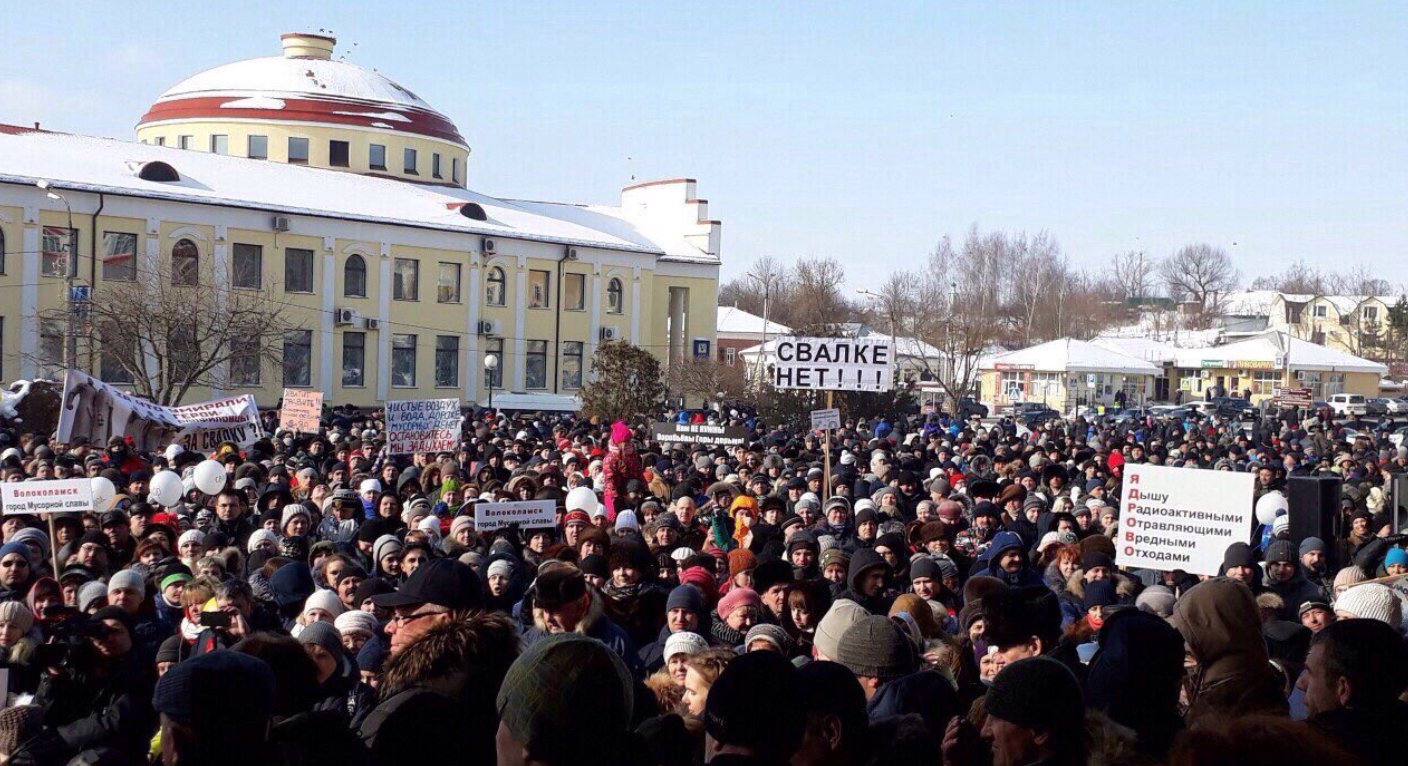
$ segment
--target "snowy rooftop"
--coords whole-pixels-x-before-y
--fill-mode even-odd
[[[30,186],[44,178],[59,188],[249,208],[284,215],[330,216],[367,222],[415,226],[421,228],[658,254],[672,260],[717,263],[718,259],[677,236],[650,230],[621,208],[602,205],[586,206],[500,199],[456,187],[420,185],[403,181],[110,139],[0,127],[0,181]],[[142,180],[135,170],[151,160],[168,163],[178,171],[182,180],[169,183]],[[488,215],[485,221],[472,220],[458,213],[457,204],[478,203]]]
[[[1285,333],[1272,331],[1253,338],[1213,348],[1179,350],[1176,363],[1179,368],[1200,368],[1207,362],[1234,362],[1244,360],[1274,362],[1279,355],[1287,354],[1291,368],[1331,371],[1388,373],[1387,367],[1379,363],[1293,337]]]
[[[719,306],[717,310],[716,325],[716,332],[721,335],[730,334],[755,335],[777,335],[788,334],[792,332],[791,328],[769,320],[765,323],[763,318],[735,307],[727,306]]]
[[[1158,364],[1174,361],[1180,349],[1173,345],[1164,343],[1153,339],[1141,337],[1107,337],[1103,336],[1092,339],[1091,344],[1136,358]]]
[[[1219,302],[1222,314],[1229,316],[1269,316],[1274,299],[1283,293],[1273,290],[1232,291],[1223,296]],[[1285,294],[1288,300],[1309,300],[1312,296],[1300,296]]]
[[[240,95],[275,97],[280,96],[311,96],[350,99],[385,103],[389,105],[430,110],[431,106],[415,94],[379,72],[346,61],[278,56],[270,56],[243,60],[218,66],[186,78],[161,94],[159,101],[193,96]]]
[[[1150,362],[1089,342],[1066,338],[1052,341],[999,356],[985,361],[982,368],[991,369],[998,365],[1017,365],[1037,371],[1055,371],[1059,372],[1084,371],[1156,375],[1161,372],[1161,368]]]

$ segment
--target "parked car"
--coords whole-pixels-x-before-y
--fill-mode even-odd
[[[1408,414],[1408,397],[1400,397],[1396,398],[1387,398],[1383,400],[1387,409],[1388,415],[1397,415]]]
[[[989,416],[989,408],[985,405],[975,400],[971,397],[963,397],[959,399],[956,409],[958,419],[965,422],[973,417],[986,418]]]
[[[1224,418],[1254,420],[1257,416],[1257,409],[1252,403],[1245,399],[1230,397],[1223,397],[1212,400],[1213,411],[1218,415]]]
[[[1058,419],[1062,417],[1060,412],[1040,403],[1024,403],[1024,407],[1014,414],[1017,419],[1029,428],[1034,428],[1047,420]]]
[[[1366,399],[1366,415],[1370,417],[1381,417],[1387,415],[1390,411],[1388,403],[1390,400],[1379,397],[1371,397]]]
[[[1343,417],[1364,417],[1368,415],[1368,402],[1365,395],[1342,393],[1333,395],[1327,400],[1329,406],[1336,416]]]

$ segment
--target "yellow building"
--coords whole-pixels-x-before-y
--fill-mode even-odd
[[[1308,389],[1314,399],[1324,399],[1339,393],[1350,393],[1378,397],[1381,378],[1389,371],[1385,365],[1339,350],[1294,337],[1285,332],[1269,331],[1249,339],[1212,348],[1179,349],[1169,368],[1173,389],[1181,393],[1181,401],[1203,398],[1218,387],[1224,394],[1241,396],[1249,392],[1254,403],[1273,397],[1277,388]]]
[[[218,370],[214,385],[187,393],[187,403],[232,392],[254,392],[262,406],[274,404],[285,386],[322,390],[331,404],[373,406],[388,399],[457,397],[482,402],[489,388],[488,354],[502,360],[494,374],[494,390],[522,392],[545,406],[569,406],[600,341],[619,338],[647,348],[665,361],[713,354],[721,230],[688,178],[635,183],[622,189],[617,206],[499,200],[465,189],[469,147],[453,124],[409,91],[377,72],[332,57],[334,40],[316,34],[283,35],[283,55],[238,62],[197,74],[165,92],[139,121],[136,143],[0,126],[0,380],[58,376],[63,368],[65,327],[40,319],[64,308],[68,294],[67,253],[76,249],[73,285],[100,293],[108,281],[139,282],[163,272],[209,286],[212,305],[234,290],[264,290],[286,308],[294,329],[284,335],[284,366]],[[116,384],[102,349],[82,341],[74,365]]]

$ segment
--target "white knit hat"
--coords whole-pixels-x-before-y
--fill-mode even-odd
[[[194,542],[199,545],[204,545],[205,535],[200,529],[191,529],[182,533],[178,539],[178,547],[189,542]]]
[[[360,610],[349,610],[337,616],[334,621],[334,625],[343,635],[360,632],[370,636],[376,634],[379,623],[373,614]]]
[[[1337,615],[1365,619],[1375,619],[1386,623],[1396,629],[1400,629],[1401,617],[1401,605],[1393,590],[1383,584],[1369,583],[1349,588],[1336,599],[1334,606]]]
[[[376,479],[366,479],[361,482],[359,489],[359,492],[366,492],[370,491],[378,493],[382,491],[381,483]]]
[[[259,545],[266,540],[277,548],[279,541],[277,536],[272,532],[266,529],[261,528],[255,530],[251,535],[247,543],[246,552],[251,553],[258,549]]]
[[[292,518],[298,515],[303,515],[305,518],[312,519],[306,506],[296,503],[286,505],[282,508],[280,528],[284,528]]]
[[[639,529],[639,523],[635,512],[630,510],[624,510],[617,514],[615,521],[615,527],[618,530],[633,529]]]
[[[708,647],[707,641],[698,634],[688,631],[681,631],[672,634],[667,638],[664,647],[663,656],[666,661],[676,654],[683,653],[690,655],[705,651]]]
[[[333,590],[321,589],[316,591],[307,598],[303,610],[303,614],[314,608],[320,608],[327,612],[335,618],[345,612],[346,608]]]

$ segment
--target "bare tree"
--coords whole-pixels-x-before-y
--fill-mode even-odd
[[[790,324],[794,289],[793,271],[778,258],[771,256],[762,256],[754,261],[744,274],[721,285],[718,302],[719,306],[735,306],[744,311],[760,316],[767,310],[771,320],[785,325]]]
[[[1155,273],[1158,268],[1157,259],[1148,255],[1143,251],[1132,250],[1116,254],[1112,260],[1110,270],[1110,279],[1119,294],[1119,299],[1141,299],[1149,296],[1152,291]]]
[[[1325,281],[1325,294],[1353,296],[1381,296],[1390,295],[1393,291],[1392,285],[1385,279],[1376,276],[1372,270],[1363,264],[1359,264],[1345,272],[1331,274]]]
[[[840,262],[833,258],[818,257],[799,259],[794,267],[792,279],[794,290],[790,298],[792,304],[788,315],[794,328],[811,328],[818,329],[832,327],[851,320],[856,312],[854,307],[847,301],[842,291],[846,273]]]
[[[1207,318],[1216,307],[1212,304],[1214,296],[1225,292],[1237,286],[1238,275],[1229,255],[1223,250],[1207,244],[1196,244],[1182,247],[1163,262],[1160,268],[1160,275],[1170,296],[1177,300],[1190,300],[1198,304],[1200,315]]]
[[[1302,259],[1290,264],[1281,274],[1258,277],[1249,286],[1254,290],[1270,290],[1294,294],[1307,294],[1311,295],[1326,294],[1328,289],[1325,276]]]
[[[133,393],[162,405],[179,405],[192,388],[222,387],[257,378],[264,369],[281,369],[284,333],[293,327],[276,295],[267,290],[239,290],[192,283],[190,272],[175,274],[164,266],[143,273],[143,279],[131,282],[105,281],[80,308],[78,335],[84,336],[98,361],[99,375],[129,384]],[[60,309],[47,319],[63,322],[65,309]]]

